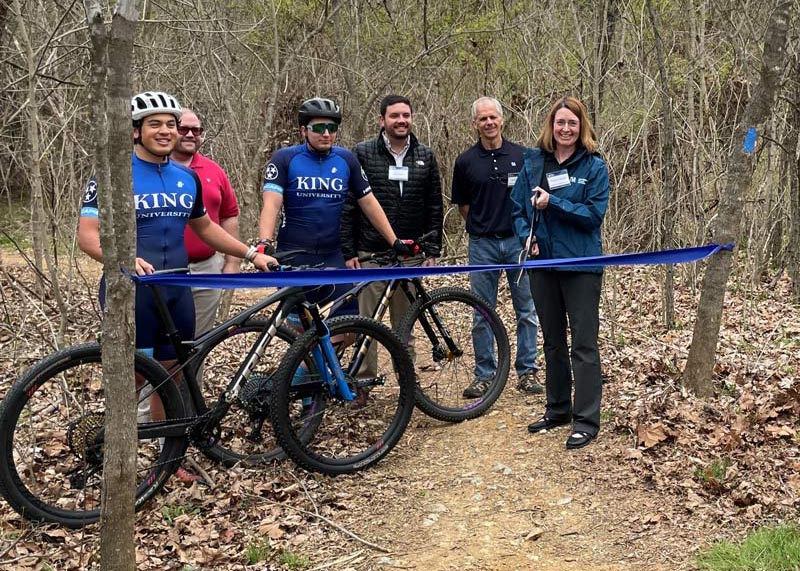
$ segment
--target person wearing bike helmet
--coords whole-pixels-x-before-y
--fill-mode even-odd
[[[215,249],[250,261],[261,270],[268,270],[268,265],[277,261],[260,253],[231,236],[209,218],[204,208],[200,181],[193,171],[170,160],[169,156],[177,141],[177,126],[182,113],[179,103],[173,96],[162,92],[142,92],[131,99],[131,111],[134,145],[132,160],[133,191],[136,211],[137,243],[135,270],[140,276],[154,271],[186,267],[188,259],[184,241],[184,231],[187,224],[203,240]],[[174,352],[163,336],[155,307],[146,288],[137,288],[137,349],[144,349],[162,359],[174,358]],[[92,176],[84,193],[78,232],[78,246],[93,259],[102,262],[103,256],[100,242],[97,180]],[[181,287],[169,288],[170,307],[183,338],[194,338],[194,308],[190,289]],[[104,304],[105,288],[101,286],[100,297]]]
[[[149,91],[132,96],[131,107],[134,147],[132,158],[132,178],[136,217],[136,249],[135,270],[138,275],[150,274],[154,271],[187,267],[189,261],[184,240],[184,232],[187,225],[205,242],[216,250],[248,260],[261,270],[268,271],[268,265],[278,263],[275,259],[258,252],[254,246],[249,247],[230,235],[209,218],[203,203],[201,184],[196,174],[190,169],[171,161],[169,157],[176,144],[178,134],[177,127],[182,115],[181,107],[175,97],[163,92]],[[163,328],[152,292],[149,288],[137,285],[135,305],[136,349],[157,359],[169,367],[176,356]],[[101,247],[97,180],[92,176],[85,190],[79,221],[78,246],[93,259],[102,262],[103,254]],[[181,338],[194,339],[195,315],[191,288],[168,285],[161,290]],[[163,418],[163,411],[156,396],[150,403],[152,419]],[[101,307],[105,305],[105,277],[102,277],[99,292]],[[198,478],[178,473],[179,478],[189,481]],[[146,405],[140,412],[147,414]]]
[[[262,190],[263,204],[259,225],[260,247],[267,252],[303,251],[288,260],[294,265],[319,265],[332,268],[345,268],[339,233],[342,208],[348,195],[352,197],[386,242],[398,252],[410,253],[410,248],[397,238],[379,203],[372,194],[368,180],[355,157],[349,150],[335,145],[342,118],[339,106],[331,99],[316,97],[303,101],[298,110],[297,118],[303,143],[277,150],[272,156],[265,169]],[[309,301],[316,302],[334,299],[348,290],[350,286],[344,284],[337,286],[317,286],[308,290]],[[358,307],[355,301],[342,308],[338,313],[358,314]],[[275,238],[277,219],[281,208],[283,215]]]

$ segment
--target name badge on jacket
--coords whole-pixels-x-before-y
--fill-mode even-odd
[[[388,179],[394,181],[409,181],[409,168],[405,166],[400,167],[396,166],[389,166]]]
[[[510,173],[508,174],[507,187],[510,189],[514,186],[516,182],[518,177],[518,173]]]
[[[568,171],[566,169],[546,174],[548,182],[550,190],[553,190],[565,187],[570,185],[571,183]]]

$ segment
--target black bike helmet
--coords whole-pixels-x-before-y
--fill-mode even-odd
[[[331,119],[338,124],[341,123],[341,112],[339,107],[334,101],[324,98],[315,97],[304,101],[300,106],[298,113],[298,122],[300,126],[307,126],[310,121],[314,118],[327,118]]]

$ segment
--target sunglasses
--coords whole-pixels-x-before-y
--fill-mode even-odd
[[[198,137],[203,134],[204,130],[202,127],[195,127],[177,126],[177,130],[180,135],[187,135],[191,131],[194,137]]]
[[[339,125],[335,123],[318,123],[308,125],[307,128],[313,132],[322,135],[327,131],[332,134],[338,132]]]

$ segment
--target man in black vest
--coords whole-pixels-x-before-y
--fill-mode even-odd
[[[411,103],[405,96],[387,95],[381,103],[379,120],[380,130],[378,137],[357,143],[354,152],[366,174],[374,195],[382,207],[398,238],[415,239],[429,233],[434,233],[424,243],[428,258],[416,256],[403,261],[403,266],[433,265],[441,249],[443,213],[440,175],[438,165],[431,148],[420,143],[412,132],[413,112]],[[352,200],[348,200],[342,213],[341,228],[342,248],[347,267],[359,268],[358,256],[386,250],[386,243]],[[363,290],[359,298],[360,314],[372,315],[383,290],[383,283],[377,282]],[[404,295],[396,295],[391,298],[390,311],[392,326],[396,327],[408,307],[408,302]],[[374,359],[368,359],[367,368],[376,366]],[[365,263],[363,267],[375,267],[375,263]]]
[[[455,162],[452,186],[452,202],[458,205],[469,235],[469,265],[518,263],[520,247],[513,230],[511,213],[512,205],[510,194],[523,163],[524,148],[502,137],[503,121],[502,107],[496,99],[482,96],[472,104],[473,125],[479,136],[478,142],[458,157]],[[506,272],[517,321],[517,347],[515,365],[518,380],[517,387],[522,392],[541,395],[543,388],[537,381],[535,360],[537,351],[538,322],[529,286],[527,273]],[[482,396],[496,371],[496,357],[493,353],[492,332],[483,318],[475,314],[472,334],[476,362],[473,382],[462,394],[467,398],[478,398]],[[471,291],[487,300],[492,306],[496,305],[500,271],[470,273]]]

